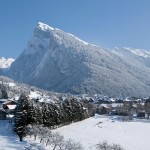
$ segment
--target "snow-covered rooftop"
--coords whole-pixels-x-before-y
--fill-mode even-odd
[[[41,97],[41,96],[38,92],[34,91],[30,91],[29,98],[32,99],[36,99]]]

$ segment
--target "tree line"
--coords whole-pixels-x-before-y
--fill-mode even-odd
[[[29,99],[25,94],[22,94],[19,99],[18,102],[17,106],[15,110],[14,123],[14,130],[18,135],[20,137],[20,141],[22,141],[22,139],[25,135],[25,129],[28,124],[32,124],[43,125],[44,127],[48,127],[51,129],[67,124],[77,121],[83,120],[85,117],[84,111],[82,103],[75,98],[67,98],[63,101],[55,103],[48,103],[44,102],[40,103]]]
[[[80,142],[73,141],[72,139],[65,140],[64,137],[57,132],[53,132],[48,128],[41,125],[28,125],[26,128],[26,132],[29,137],[34,136],[34,140],[37,140],[37,136],[40,142],[46,146],[50,146],[53,150],[84,150],[84,148]],[[126,150],[118,144],[110,144],[106,141],[102,141],[104,142],[100,142],[97,144],[93,146],[97,149],[95,150]],[[31,150],[32,144],[30,148],[30,146],[25,149]]]

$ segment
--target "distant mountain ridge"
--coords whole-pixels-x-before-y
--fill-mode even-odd
[[[11,78],[17,81],[22,82],[48,90],[51,90],[57,92],[71,93],[73,94],[90,93],[92,94],[97,93],[110,96],[150,96],[150,68],[145,66],[143,67],[139,67],[135,64],[130,63],[125,59],[118,55],[106,49],[100,48],[96,46],[83,41],[71,34],[56,28],[53,28],[43,23],[39,22],[37,26],[34,30],[33,35],[30,39],[25,49],[22,53],[11,66],[6,75]]]
[[[119,56],[121,56],[121,57],[126,59],[127,61],[131,61],[132,63],[132,61],[136,62],[141,63],[146,66],[150,68],[150,51],[145,50],[141,49],[138,49],[127,47],[120,48],[116,47],[116,48],[112,50],[112,52]]]
[[[7,58],[1,57],[0,60],[0,68],[8,68],[12,65],[11,64],[16,60],[12,58],[5,59]]]

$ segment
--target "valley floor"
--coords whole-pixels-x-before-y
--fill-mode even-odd
[[[74,123],[54,130],[54,132],[60,132],[60,134],[64,135],[65,139],[69,139],[70,138],[76,141],[78,141],[84,146],[85,150],[95,150],[95,146],[98,142],[107,141],[110,143],[114,143],[119,144],[127,150],[150,150],[150,144],[149,140],[150,132],[150,120],[139,119],[135,119],[131,122],[123,122],[120,120],[114,117],[102,116],[94,116],[96,117],[89,118],[80,122]],[[20,142],[18,137],[13,132],[11,128],[11,124],[6,120],[0,120],[0,150],[50,150],[49,146],[46,147],[45,145],[39,144],[39,141],[35,141],[31,138],[25,138],[23,142]],[[28,146],[28,149],[24,148]]]
[[[95,145],[99,142],[105,141],[105,140],[111,143],[119,144],[127,150],[150,150],[150,144],[149,140],[150,132],[150,120],[134,119],[134,121],[130,122],[123,122],[118,120],[113,117],[99,116],[95,117],[84,120],[80,122],[75,123],[68,126],[65,126],[58,129],[56,131],[60,132],[66,138],[71,138],[82,143],[86,150],[95,150]]]

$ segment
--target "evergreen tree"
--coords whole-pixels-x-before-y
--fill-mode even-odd
[[[4,89],[1,90],[2,94],[2,99],[8,99],[8,95],[6,90]]]
[[[59,116],[59,108],[55,105],[57,104],[51,104],[47,103],[43,105],[43,124],[46,126],[50,126],[48,127],[52,126],[57,125],[60,123]]]
[[[27,124],[33,123],[37,122],[36,121],[35,109],[32,101],[30,100],[28,100],[27,105],[28,105],[27,114]]]
[[[150,98],[146,100],[144,105],[145,111],[147,114],[147,119],[149,119],[150,117]]]
[[[15,130],[18,135],[20,139],[21,142],[24,135],[25,137],[25,128],[27,125],[28,105],[28,99],[25,94],[22,94],[19,99],[18,102],[15,112],[14,121],[14,132]]]
[[[48,119],[48,115],[47,117],[48,113],[47,109],[48,111],[47,106],[48,105],[44,104],[42,106],[42,120],[43,124],[47,126],[48,125],[47,121]]]
[[[63,102],[64,112],[64,122],[69,122],[81,120],[84,118],[84,113],[82,104],[75,98],[70,98],[72,99],[67,99]]]
[[[73,98],[69,101],[71,101],[72,115],[72,120],[74,121],[78,121],[83,119],[84,117],[84,113],[82,104],[75,98]]]
[[[6,87],[2,84],[0,84],[0,98],[3,99],[8,99],[8,94],[6,90]]]
[[[63,122],[69,122],[67,123],[72,122],[73,118],[72,120],[72,111],[71,104],[69,99],[65,99],[62,105],[63,105],[63,111],[64,109],[63,118]]]
[[[15,126],[14,128],[17,133],[20,136],[18,137],[22,137],[24,134],[25,127],[29,124],[42,124],[45,126],[49,127],[53,127],[56,125],[67,123],[69,123],[73,121],[78,121],[83,119],[84,117],[84,113],[82,104],[76,98],[66,99],[65,101],[57,103],[47,103],[43,102],[42,104],[40,103],[33,103],[33,101],[28,99],[24,94],[22,94],[18,101],[18,104],[16,108],[15,115]]]
[[[35,119],[35,124],[43,124],[43,116],[42,111],[43,113],[42,108],[42,106],[41,108],[39,104],[36,105],[34,105]]]

